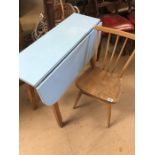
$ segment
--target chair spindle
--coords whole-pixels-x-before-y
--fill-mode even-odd
[[[110,32],[108,35],[108,38],[105,52],[103,63],[103,68],[104,70],[105,61],[106,61],[109,49],[110,42],[111,34]]]

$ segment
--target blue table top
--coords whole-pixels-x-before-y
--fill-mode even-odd
[[[90,17],[83,15],[74,13],[61,23],[51,30],[46,34],[28,47],[21,52],[19,56],[19,66],[20,64],[19,78],[28,84],[34,87],[35,87],[42,82],[51,71],[64,59],[72,50],[91,30],[94,26],[98,24],[100,20],[92,17]]]

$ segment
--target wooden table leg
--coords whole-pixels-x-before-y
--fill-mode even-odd
[[[63,127],[62,117],[61,114],[58,104],[58,102],[54,104],[53,107],[53,111],[56,118],[57,122],[60,127]]]
[[[33,109],[37,109],[38,108],[38,104],[37,104],[35,95],[35,91],[33,87],[29,86],[28,90],[28,94],[31,104],[32,102]]]

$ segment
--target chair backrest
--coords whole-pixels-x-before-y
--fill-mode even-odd
[[[111,28],[100,26],[96,26],[95,28],[97,31],[96,43],[93,67],[95,66],[95,64],[97,56],[99,41],[99,33],[100,31],[103,35],[108,37],[106,42],[106,46],[104,54],[103,63],[103,69],[108,72],[111,73],[117,73],[119,77],[123,77],[122,76],[125,70],[128,66],[134,56],[135,52],[135,49],[132,49],[129,54],[124,57],[126,58],[125,61],[122,63],[120,60],[120,59],[123,53],[125,48],[126,48],[127,43],[133,41],[134,44],[135,36],[135,35],[131,33],[126,32]],[[110,41],[114,39],[115,40],[114,43],[114,45],[112,49],[110,49]],[[125,50],[131,50],[131,48],[130,47]]]
[[[105,7],[109,7],[110,6],[114,7],[116,14],[117,12],[117,6],[120,2],[120,0],[114,0],[110,1],[106,0],[94,0],[96,15],[97,16],[99,16],[99,9]]]
[[[105,7],[106,7],[109,12],[112,13],[117,13],[115,14],[126,12],[131,12],[131,11],[133,7],[132,7],[134,2],[131,2],[134,0],[95,0],[94,3],[95,1],[95,6],[96,16],[100,15],[99,14],[99,9]]]

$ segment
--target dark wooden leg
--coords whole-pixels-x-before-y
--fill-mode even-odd
[[[107,125],[109,129],[110,125],[111,113],[111,104],[109,103],[107,104],[107,108],[108,112],[107,110],[108,118]]]
[[[81,13],[84,14],[86,14],[86,5],[88,5],[84,3],[82,7]]]
[[[55,18],[54,13],[55,13],[54,10],[54,1],[52,0],[43,0],[44,12],[47,19],[48,29],[49,30],[51,30],[55,25],[55,21],[54,16]]]
[[[74,105],[73,108],[74,109],[76,109],[76,107],[80,98],[82,94],[82,92],[80,90],[79,92]]]
[[[26,83],[22,82],[24,81],[19,80],[19,86],[21,86]]]
[[[33,87],[29,86],[28,90],[28,94],[30,101],[32,104],[34,110],[38,108],[38,105],[36,101],[35,95],[35,91]]]
[[[98,17],[99,13],[99,10],[97,4],[97,0],[91,0],[92,4],[93,4],[94,8],[95,15],[93,16]]]
[[[57,121],[58,124],[62,129],[63,125],[61,113],[59,108],[58,103],[55,103],[53,106],[53,111]]]

